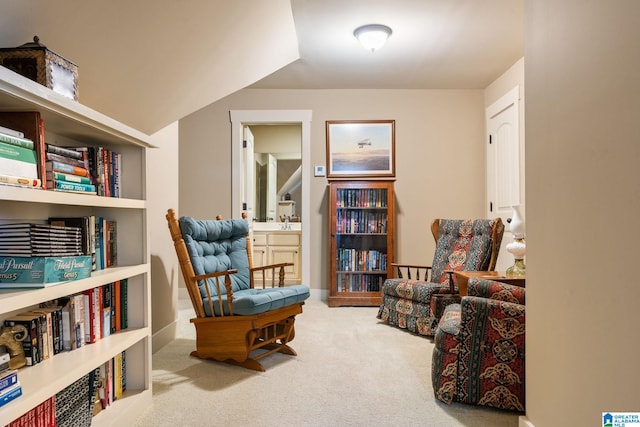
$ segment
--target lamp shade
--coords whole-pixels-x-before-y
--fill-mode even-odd
[[[372,52],[381,48],[392,33],[392,29],[387,26],[378,24],[370,24],[359,27],[354,31],[354,35],[364,47]]]

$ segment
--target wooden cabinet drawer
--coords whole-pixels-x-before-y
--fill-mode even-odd
[[[263,233],[255,233],[254,231],[253,238],[253,246],[266,246],[267,244],[267,235]]]
[[[270,246],[274,245],[297,246],[300,244],[300,234],[296,233],[284,233],[280,234],[268,234],[268,245]]]

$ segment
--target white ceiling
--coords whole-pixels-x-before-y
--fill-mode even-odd
[[[523,42],[524,0],[191,0],[187,2],[156,0],[152,3],[123,0],[97,2],[74,0],[29,0],[28,4],[12,0],[0,0],[0,47],[14,47],[29,41],[37,34],[46,46],[79,65],[80,102],[146,133],[152,133],[242,88],[330,88],[483,89],[524,55]],[[353,35],[354,28],[367,23],[381,23],[393,28],[393,35],[382,49],[372,53],[359,46]]]
[[[253,88],[321,88],[458,89],[483,89],[524,55],[523,40],[524,0],[291,0],[292,8],[300,55],[300,59],[254,84]],[[353,31],[359,26],[372,23],[384,24],[392,28],[393,34],[382,49],[373,53],[365,50],[353,36]]]

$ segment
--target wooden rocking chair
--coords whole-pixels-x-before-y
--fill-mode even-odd
[[[260,267],[253,267],[249,229],[245,213],[242,219],[221,220],[196,220],[190,217],[176,218],[174,210],[169,208],[166,217],[183,276],[196,316],[191,321],[196,329],[196,349],[190,356],[223,362],[259,371],[265,370],[258,360],[276,352],[296,356],[295,352],[288,344],[295,336],[294,325],[296,315],[302,313],[302,306],[309,295],[309,288],[304,285],[284,286],[284,268],[292,263],[284,263]],[[261,272],[262,289],[257,289],[254,285],[255,272]],[[271,270],[271,280],[266,280],[266,270]],[[271,287],[266,287],[266,282],[270,282]]]

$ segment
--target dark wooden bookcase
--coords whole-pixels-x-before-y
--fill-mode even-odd
[[[395,232],[394,211],[394,181],[332,181],[329,185],[330,190],[329,215],[330,220],[329,271],[330,284],[328,301],[329,307],[346,306],[375,306],[380,304],[381,296],[380,292],[385,279],[390,276],[390,266],[394,258],[394,236]]]

